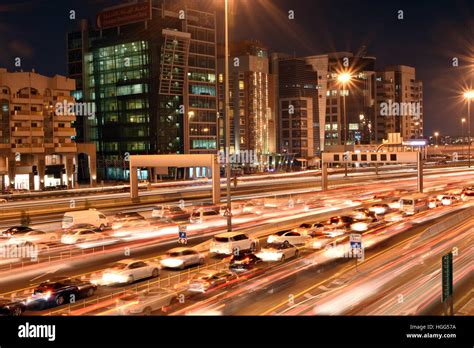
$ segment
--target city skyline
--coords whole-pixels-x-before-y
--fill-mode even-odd
[[[460,121],[442,124],[448,114],[452,120],[466,116],[465,105],[459,95],[459,90],[469,85],[473,73],[467,68],[473,63],[470,54],[474,49],[474,43],[470,38],[474,28],[467,20],[474,11],[474,5],[466,1],[440,1],[434,6],[417,2],[400,1],[386,4],[344,1],[329,5],[327,1],[293,3],[284,0],[268,1],[256,1],[251,7],[246,0],[235,0],[233,13],[242,25],[233,24],[230,31],[231,41],[247,39],[258,39],[269,48],[270,52],[282,52],[300,57],[337,51],[351,51],[355,53],[365,49],[368,55],[377,57],[377,70],[389,65],[408,65],[416,68],[418,78],[424,82],[425,100],[425,138],[440,129],[443,134],[460,135]],[[14,67],[14,57],[22,57],[22,68],[25,72],[34,69],[44,75],[66,75],[65,33],[76,29],[81,18],[94,19],[97,12],[105,7],[119,4],[119,1],[87,1],[79,3],[74,1],[56,6],[51,2],[39,0],[22,2],[12,6],[5,5],[1,8],[0,42],[11,49],[0,53],[0,65],[12,71]],[[55,19],[46,23],[37,19],[45,17]],[[458,58],[459,67],[453,67],[453,58]],[[69,19],[71,9],[75,11],[75,20]],[[294,19],[288,19],[287,11],[293,11]],[[400,9],[404,19],[398,19]],[[34,29],[41,25],[41,33]],[[218,26],[218,36],[223,34]],[[279,34],[273,35],[275,29]]]

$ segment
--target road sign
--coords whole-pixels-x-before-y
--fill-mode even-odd
[[[442,302],[446,302],[448,298],[452,296],[453,292],[453,254],[454,253],[450,252],[442,256]]]
[[[351,241],[350,244],[351,249],[361,249],[362,247],[362,243],[360,242],[355,242]]]
[[[187,244],[187,226],[185,225],[179,225],[179,238],[178,242],[182,244]]]
[[[362,236],[359,234],[350,234],[350,240],[351,244],[353,242],[360,242],[361,244],[362,240]]]

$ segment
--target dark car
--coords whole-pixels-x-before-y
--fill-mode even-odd
[[[21,316],[24,311],[25,311],[26,307],[23,301],[11,299],[4,298],[0,298],[0,315],[3,316]]]
[[[10,237],[11,236],[18,236],[24,234],[28,232],[34,231],[35,230],[27,226],[13,226],[3,231],[1,234],[4,236]]]
[[[27,305],[33,307],[38,307],[42,309],[49,306],[59,306],[63,304],[71,302],[72,299],[76,300],[77,298],[88,297],[92,297],[97,288],[96,285],[89,282],[78,279],[70,278],[54,278],[42,283],[33,290],[33,294],[27,299]]]
[[[353,223],[355,222],[355,219],[349,216],[334,216],[329,219],[326,224],[332,226],[348,227]]]
[[[238,272],[244,272],[252,269],[258,264],[263,261],[253,253],[241,253],[238,255],[233,255],[230,261],[229,268],[231,271]]]

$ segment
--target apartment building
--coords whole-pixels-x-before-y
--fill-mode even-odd
[[[387,139],[388,133],[400,133],[403,139],[415,139],[423,137],[423,86],[422,82],[416,79],[416,68],[398,64],[397,66],[389,66],[377,72],[376,82],[377,100],[377,127],[379,139]]]
[[[33,72],[10,72],[0,67],[0,183],[2,189],[11,189],[40,190],[47,187],[60,185],[72,188],[77,184],[76,169],[78,149],[73,139],[77,132],[72,125],[76,118],[75,114],[58,109],[58,105],[74,104],[74,99],[70,93],[75,90],[75,80],[62,76],[47,77]]]

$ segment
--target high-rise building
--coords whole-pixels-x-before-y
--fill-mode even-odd
[[[307,57],[306,59],[319,73],[320,78],[319,83],[322,97],[320,99],[319,115],[321,120],[323,111],[325,116],[324,123],[325,145],[344,145],[345,127],[347,127],[347,144],[369,144],[377,141],[375,129],[376,96],[375,81],[375,58],[366,56],[362,54],[355,55],[350,52],[334,52],[330,54]],[[338,75],[347,71],[352,79],[344,87],[338,80]],[[345,93],[346,116],[346,125],[344,121],[344,95]]]
[[[315,141],[316,145],[320,143],[314,139],[314,133],[319,134],[318,110],[319,100],[318,87],[318,73],[302,58],[283,58],[278,61],[279,122],[279,140],[280,152],[293,154],[297,157],[310,158],[314,156],[315,152]]]
[[[32,190],[39,190],[49,187],[64,186],[70,188],[75,187],[77,183],[77,160],[78,148],[73,139],[77,133],[71,124],[77,119],[73,111],[75,103],[74,98],[70,95],[75,89],[75,81],[63,76],[45,77],[34,72],[9,72],[5,69],[0,69],[0,189],[10,188]]]
[[[423,137],[423,85],[421,81],[416,80],[416,73],[415,68],[398,64],[397,66],[389,66],[382,70],[377,72],[377,127],[379,139],[387,139],[388,133],[400,133],[401,137],[405,139],[414,139]]]
[[[132,3],[106,9],[98,14],[96,27],[92,28],[83,21],[79,32],[69,33],[68,38],[69,76],[77,78],[79,89],[75,95],[96,104],[96,117],[81,124],[78,133],[80,141],[93,141],[97,146],[98,156],[98,174],[101,179],[127,179],[129,175],[127,157],[133,154],[203,153],[216,153],[217,146],[216,18],[212,3],[193,0],[177,1],[155,0]],[[146,178],[148,173],[143,171],[142,178]]]
[[[271,108],[273,88],[273,79],[269,73],[269,62],[267,48],[257,41],[240,41],[230,45],[229,83],[230,97],[229,102],[231,127],[231,151],[249,150],[254,151],[257,156],[268,154],[275,151],[275,121],[274,114]],[[220,115],[225,116],[224,85],[224,67],[225,63],[223,46],[219,53],[220,58],[218,62],[219,102]],[[224,137],[225,133],[221,130],[221,147],[224,148]],[[221,128],[224,127],[224,117],[221,117]]]

